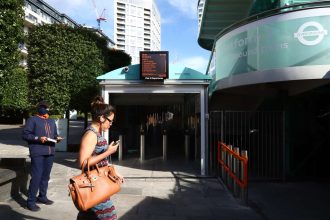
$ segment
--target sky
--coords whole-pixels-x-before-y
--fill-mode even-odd
[[[198,0],[155,0],[161,15],[161,50],[165,51],[169,51],[169,60],[170,64],[176,64],[186,66],[204,73],[206,72],[206,68],[210,57],[210,51],[204,49],[200,47],[197,41],[198,33],[197,4]],[[101,22],[101,30],[113,40],[113,0],[94,0],[96,5],[97,13],[93,5],[93,0],[43,0],[61,13],[64,13],[81,25],[85,25],[97,28],[96,13],[101,14],[104,9],[107,20],[106,22]]]

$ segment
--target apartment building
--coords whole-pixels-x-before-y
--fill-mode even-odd
[[[71,27],[76,27],[81,26],[71,18],[65,14],[61,13],[48,4],[42,0],[25,0],[24,11],[25,11],[24,24],[24,34],[28,34],[30,28],[38,25],[51,24],[60,23],[65,24]],[[26,48],[25,44],[21,44],[19,47],[23,56],[23,58],[20,64],[23,66],[27,66],[27,56],[28,52]],[[113,47],[114,43],[111,39],[100,30],[95,28],[89,28],[90,30],[107,39],[109,47]]]
[[[116,49],[122,50],[129,54],[132,58],[132,64],[136,64],[139,63],[139,51],[157,51],[161,49],[161,19],[159,11],[156,4],[154,0],[114,0],[114,38],[115,44]]]

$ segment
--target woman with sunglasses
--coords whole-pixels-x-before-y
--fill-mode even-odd
[[[105,104],[103,99],[100,95],[94,98],[91,107],[92,123],[86,128],[81,140],[80,146],[79,157],[79,163],[80,167],[82,166],[84,161],[89,158],[90,165],[106,166],[109,164],[108,157],[112,154],[116,152],[118,147],[118,143],[112,142],[108,146],[107,140],[102,136],[102,132],[108,130],[111,126],[115,116],[115,109],[111,105]],[[87,212],[79,212],[77,219],[86,219],[87,215],[89,220],[91,215],[95,217],[93,218],[102,220],[104,219],[109,220],[117,219],[117,216],[115,208],[110,198],[108,200],[101,203],[93,207]],[[117,173],[120,178],[123,183],[123,177]]]

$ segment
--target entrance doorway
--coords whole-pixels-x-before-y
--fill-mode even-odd
[[[187,151],[185,151],[186,134],[189,136],[189,145],[188,158],[191,160],[195,158],[195,154],[196,144],[200,146],[197,140],[199,135],[196,135],[196,129],[199,125],[199,113],[198,102],[199,98],[198,94],[170,93],[172,94],[132,93],[121,93],[117,94],[109,94],[109,102],[116,107],[116,118],[109,135],[115,139],[122,134],[123,142],[123,159],[133,157],[139,157],[140,153],[141,135],[144,135],[145,151],[145,159],[149,159],[163,156],[163,138],[166,137],[167,143],[167,159],[182,159],[186,158]]]

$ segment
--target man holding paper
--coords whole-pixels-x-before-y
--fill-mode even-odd
[[[49,118],[49,104],[45,101],[40,101],[37,106],[37,114],[33,116],[28,119],[25,126],[23,130],[23,139],[27,141],[28,143],[31,160],[31,178],[28,191],[27,208],[32,211],[39,211],[40,207],[35,203],[40,203],[50,205],[54,203],[53,201],[48,199],[47,196],[48,182],[50,178],[50,175],[53,164],[55,151],[55,143],[59,142],[63,139],[57,134],[57,127],[54,119]],[[39,193],[37,197],[38,191]]]

